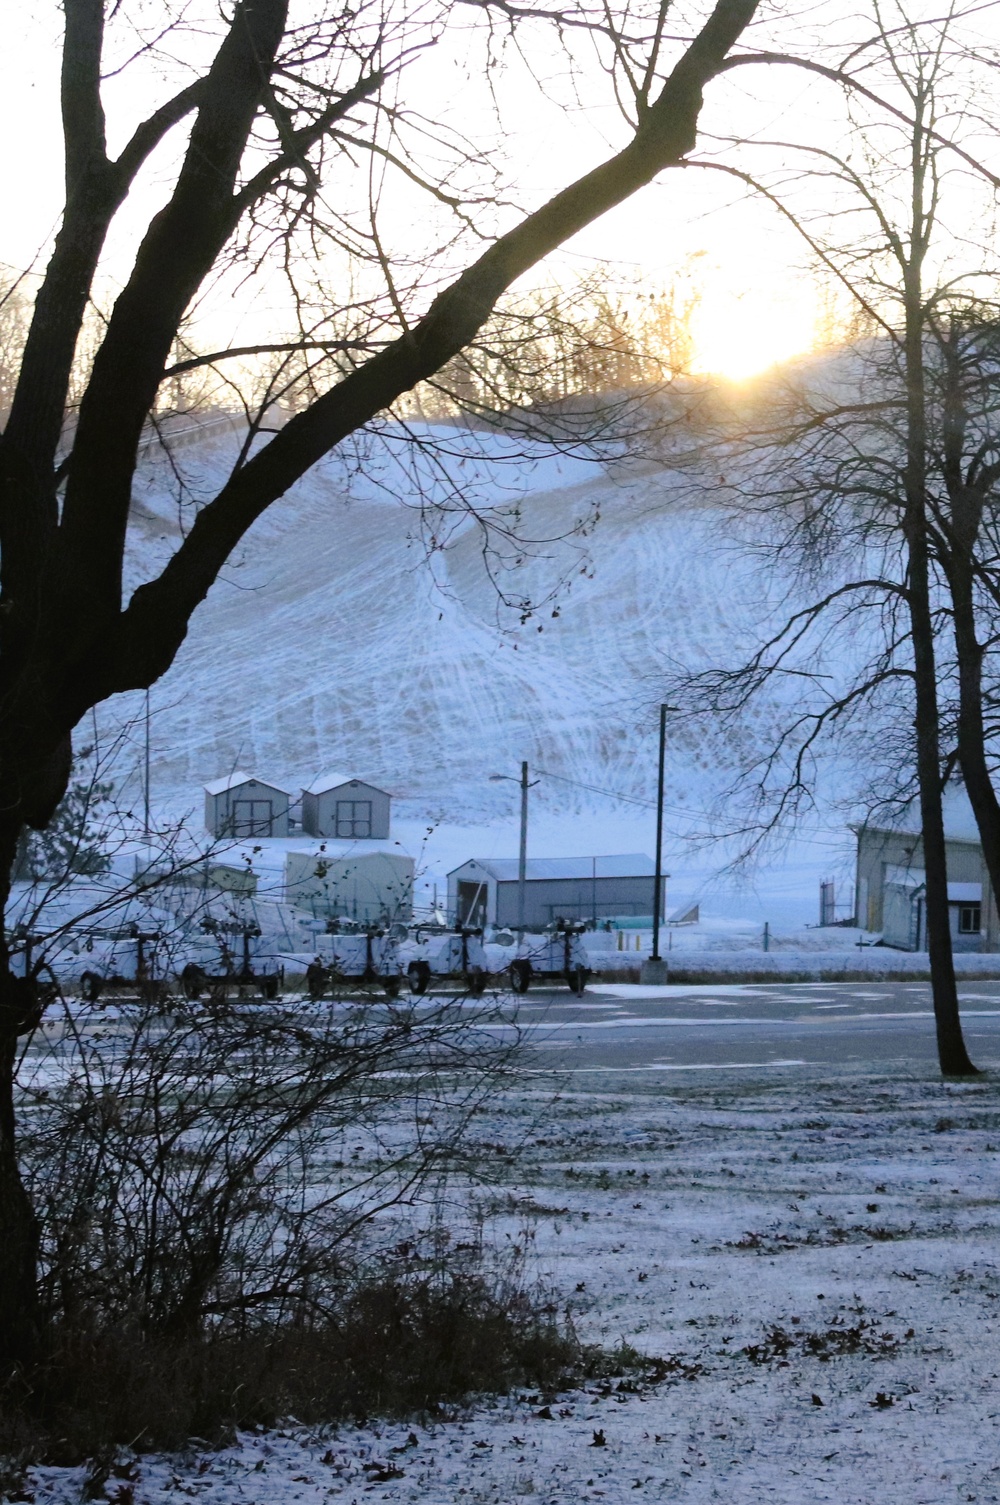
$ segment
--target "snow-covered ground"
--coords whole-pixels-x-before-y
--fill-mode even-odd
[[[290,1421],[282,1430],[245,1435],[219,1453],[194,1444],[184,1456],[142,1456],[127,1487],[113,1477],[104,1493],[129,1505],[188,1498],[215,1504],[381,1500],[439,1505],[500,1505],[531,1498],[559,1505],[644,1499],[753,1505],[762,1500],[798,1505],[924,1505],[1000,1499],[1000,1255],[1000,1083],[992,1077],[952,1086],[907,1072],[811,1071],[780,1062],[735,1072],[696,1072],[689,1087],[641,1073],[595,1072],[558,1081],[533,1075],[483,1114],[478,1135],[500,1178],[490,1196],[499,1238],[531,1236],[537,1273],[569,1305],[582,1336],[612,1347],[622,1340],[665,1361],[656,1384],[598,1383],[558,1396],[529,1393],[473,1405],[451,1418],[309,1431]],[[44,1468],[30,1475],[32,1498],[62,1505],[81,1499],[84,1471]]]

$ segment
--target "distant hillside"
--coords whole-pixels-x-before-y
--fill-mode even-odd
[[[382,448],[326,460],[263,519],[198,613],[173,670],[152,692],[153,803],[164,814],[200,807],[203,782],[243,766],[297,789],[329,766],[352,770],[395,792],[397,813],[413,831],[442,818],[452,827],[499,828],[491,851],[516,850],[512,785],[489,782],[490,773],[516,774],[521,760],[575,782],[544,779],[532,796],[533,821],[548,816],[548,850],[653,850],[648,814],[578,788],[583,784],[649,801],[655,796],[655,707],[665,658],[697,665],[734,661],[755,641],[772,612],[788,610],[788,582],[764,575],[738,548],[710,497],[665,464],[596,464],[487,434],[421,429],[417,440],[441,439],[447,453]],[[211,494],[226,474],[232,439],[208,437],[181,450],[183,492],[178,505],[175,474],[162,460],[148,463],[135,486],[132,584],[162,563],[198,500]],[[695,812],[705,808],[774,714],[763,706],[747,721],[741,747],[671,723],[667,806]],[[484,556],[484,534],[463,508],[465,501],[521,510],[520,531],[537,541],[525,563]],[[136,727],[117,761],[116,781],[137,799],[142,732]],[[507,593],[539,599],[564,580],[555,600],[525,622],[501,604],[490,569]],[[702,825],[671,813],[668,839]],[[115,718],[139,711],[139,696],[112,706]],[[585,537],[573,536],[578,525],[599,516]]]

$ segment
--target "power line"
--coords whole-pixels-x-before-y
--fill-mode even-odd
[[[536,765],[534,771],[539,774],[606,797],[655,811],[656,803],[588,784],[541,768]],[[832,832],[814,835],[805,835],[804,840],[813,846],[832,847],[839,851],[844,849],[846,839]],[[712,818],[707,812],[687,810],[663,804],[664,811],[684,818],[710,822]],[[730,839],[739,832],[724,832],[719,839],[724,840]]]
[[[542,775],[606,797],[652,810],[656,809],[656,803],[588,784],[541,768],[536,766],[534,771]],[[665,805],[664,811],[687,818],[695,817],[706,821],[710,818],[703,812],[695,812]]]

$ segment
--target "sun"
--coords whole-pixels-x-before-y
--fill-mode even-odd
[[[791,285],[785,289],[767,286],[742,290],[708,289],[692,316],[693,369],[702,375],[716,375],[735,382],[747,379],[814,347],[816,329],[816,310],[808,290]]]

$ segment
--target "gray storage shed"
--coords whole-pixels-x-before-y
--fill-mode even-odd
[[[343,840],[385,840],[389,837],[391,796],[386,792],[364,781],[334,772],[319,776],[308,788],[302,790],[302,829],[308,835]]]
[[[531,859],[526,863],[525,926],[536,931],[559,918],[585,921],[617,917],[652,917],[655,863],[643,853],[589,857]],[[516,926],[518,922],[518,858],[473,858],[448,874],[449,912],[458,924]],[[666,881],[661,886],[661,920],[665,912]]]
[[[205,827],[213,836],[242,838],[259,837],[286,837],[289,833],[289,793],[279,787],[241,771],[205,785]]]

